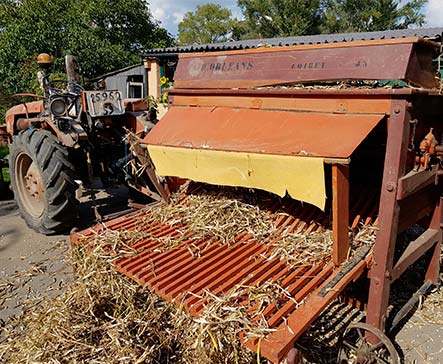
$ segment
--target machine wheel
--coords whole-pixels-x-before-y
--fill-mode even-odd
[[[75,192],[78,186],[74,180],[74,168],[68,160],[68,150],[58,142],[57,138],[48,131],[39,129],[27,129],[14,136],[10,147],[9,162],[11,185],[21,214],[29,227],[46,235],[63,232],[71,227],[77,215]]]
[[[380,330],[370,325],[362,323],[351,323],[346,330],[343,335],[340,346],[338,356],[338,364],[370,364],[374,363],[387,364],[400,364],[400,359],[398,353],[389,338]],[[372,345],[366,341],[366,333],[370,333],[378,339],[378,344]]]

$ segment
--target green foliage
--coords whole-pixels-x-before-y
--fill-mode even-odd
[[[221,41],[257,38],[264,38],[327,33],[369,31],[375,31],[391,29],[402,29],[411,26],[423,26],[425,19],[422,10],[428,0],[412,0],[402,3],[398,0],[236,0],[243,14],[244,20],[233,19],[230,11],[215,4],[208,4],[197,7],[196,11],[187,13],[179,26],[179,43],[184,44],[201,44]]]
[[[20,92],[36,92],[38,88],[36,77],[37,65],[35,61],[37,53],[45,52],[55,56],[54,71],[64,73],[64,55],[71,54],[78,56],[83,76],[90,78],[140,61],[140,53],[144,48],[161,47],[171,45],[172,39],[165,29],[161,28],[152,18],[147,3],[143,0],[24,0],[20,1],[10,0],[0,0],[0,83],[3,87],[3,92],[11,93]]]
[[[428,0],[413,0],[401,5],[400,1],[394,0],[329,0],[326,7],[324,21],[322,28],[323,33],[375,31],[380,31],[388,29],[404,29],[411,25],[422,26],[425,20],[421,10]]]
[[[2,174],[0,178],[0,182],[2,181],[7,183],[10,182],[9,173],[7,165],[7,160],[5,165],[5,163],[0,163],[0,173]],[[0,145],[0,160],[4,162],[6,158],[9,153],[9,151],[8,146]],[[1,185],[0,187],[0,195],[1,193]]]
[[[9,153],[9,150],[7,146],[2,146],[1,144],[0,149],[0,160],[4,159]]]
[[[2,168],[2,172],[3,182],[8,183],[10,182],[9,169],[7,168]]]
[[[320,0],[238,0],[238,5],[241,9],[245,18],[249,31],[247,37],[281,37],[295,35],[314,34],[318,33],[321,20],[321,4]]]
[[[149,110],[153,109],[157,112],[159,111],[158,109],[159,105],[162,105],[166,107],[168,106],[168,90],[172,88],[173,88],[173,81],[169,80],[170,79],[164,76],[160,78],[160,80],[161,96],[157,99],[151,95],[148,95],[146,98],[147,105]]]
[[[208,3],[197,7],[195,12],[189,12],[185,14],[183,19],[178,26],[178,38],[180,44],[202,44],[226,41],[233,30],[237,22],[232,16],[230,9],[222,8],[221,5]]]

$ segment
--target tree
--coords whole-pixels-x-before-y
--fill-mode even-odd
[[[197,6],[195,12],[189,12],[185,14],[183,19],[178,26],[178,38],[180,44],[202,44],[227,41],[237,22],[237,20],[232,18],[231,10],[221,7],[220,5],[208,3],[208,4]]]
[[[314,34],[319,33],[319,26],[321,22],[322,10],[320,0],[238,0],[238,5],[241,9],[250,30],[248,37],[280,37],[297,35]]]
[[[421,26],[424,24],[425,18],[421,10],[428,0],[413,0],[401,5],[399,0],[330,0],[326,7],[322,32],[330,33],[345,32],[380,31],[390,29],[405,29],[412,25]]]
[[[170,35],[153,20],[147,4],[144,0],[24,0],[20,1],[10,0],[0,0],[0,82],[5,92],[11,93],[26,91],[33,91],[37,90],[35,56],[42,52],[49,53],[55,57],[55,71],[64,71],[64,55],[71,54],[78,56],[84,77],[93,77],[140,61],[140,54],[143,49],[171,45],[172,41]]]

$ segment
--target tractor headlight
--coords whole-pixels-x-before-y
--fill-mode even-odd
[[[51,100],[49,107],[50,111],[54,116],[59,117],[64,116],[66,113],[67,109],[67,105],[64,98],[55,98]]]

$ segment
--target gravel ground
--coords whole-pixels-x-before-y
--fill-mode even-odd
[[[68,235],[61,235],[48,237],[35,233],[27,227],[19,215],[14,200],[0,201],[0,325],[4,324],[10,316],[20,313],[23,304],[37,304],[44,297],[52,297],[62,292],[64,286],[73,280],[73,270],[66,260],[70,253],[70,244]],[[403,364],[437,364],[443,362],[443,296],[441,292],[435,291],[423,301],[420,306],[406,322],[395,338],[404,356]],[[128,196],[126,189],[113,189],[106,191],[102,191],[97,195],[101,214],[106,214],[125,209]],[[84,196],[80,212],[79,228],[84,228],[94,223],[90,197]]]

